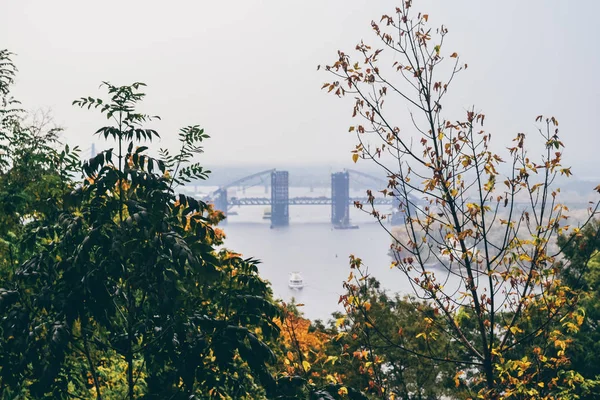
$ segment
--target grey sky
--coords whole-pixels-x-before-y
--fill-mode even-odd
[[[213,165],[236,163],[281,165],[306,163],[337,164],[349,162],[354,139],[346,130],[352,122],[350,98],[343,102],[320,91],[321,84],[330,77],[315,68],[334,60],[338,49],[351,50],[360,39],[376,44],[369,22],[394,9],[394,1],[342,0],[185,1],[105,0],[98,2],[75,0],[1,0],[0,46],[18,54],[15,60],[20,71],[14,93],[27,109],[52,108],[56,122],[65,127],[68,141],[89,149],[90,135],[103,121],[92,113],[71,107],[71,101],[81,95],[101,96],[98,86],[103,79],[119,85],[141,80],[149,85],[144,110],[164,118],[157,126],[163,134],[164,145],[172,146],[178,127],[199,123],[212,137],[206,147],[205,161]],[[535,116],[543,113],[557,116],[567,150],[565,160],[579,177],[596,176],[598,139],[596,114],[600,111],[600,56],[598,52],[600,1],[505,0],[500,2],[416,0],[414,8],[428,12],[434,27],[443,22],[450,30],[446,49],[458,52],[470,68],[455,83],[453,99],[458,109],[474,104],[486,114],[486,124],[496,141],[505,141],[519,131],[533,132]]]

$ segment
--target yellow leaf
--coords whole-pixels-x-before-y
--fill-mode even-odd
[[[355,152],[352,156],[352,159],[355,164],[358,161],[359,155],[356,153]]]
[[[336,319],[336,325],[337,327],[341,327],[344,323],[345,321],[345,317],[341,317],[341,318]]]
[[[458,387],[460,386],[460,377],[463,373],[463,371],[460,371],[456,373],[454,378],[455,386]]]
[[[311,368],[311,364],[308,361],[304,360],[302,361],[302,365],[305,371],[309,372]]]
[[[527,254],[524,253],[519,256],[519,259],[522,261],[528,261],[526,262],[532,261],[531,257]]]
[[[327,360],[324,362],[326,363],[331,361],[332,363],[332,365],[336,363],[335,362],[339,359],[338,358],[337,356],[328,356]]]
[[[348,391],[346,387],[341,387],[338,391],[338,393],[340,396],[347,395],[348,393]]]
[[[513,335],[518,333],[522,333],[524,331],[516,326],[512,326],[510,329],[510,330]]]

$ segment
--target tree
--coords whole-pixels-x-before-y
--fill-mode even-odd
[[[281,339],[275,349],[278,356],[277,370],[279,391],[277,398],[282,400],[286,399],[336,400],[340,399],[361,400],[368,400],[367,396],[353,385],[353,381],[347,377],[354,375],[353,365],[347,362],[349,359],[345,343],[340,340],[343,336],[336,327],[326,328],[319,320],[314,324],[303,316],[298,308],[304,305],[293,302],[289,304],[283,304],[283,318],[276,320],[281,330]]]
[[[35,220],[56,218],[61,208],[63,195],[70,191],[71,178],[80,168],[79,149],[63,146],[59,139],[60,129],[51,126],[51,115],[47,112],[38,112],[28,116],[22,109],[18,108],[19,102],[10,96],[10,89],[16,69],[11,59],[12,54],[4,49],[0,53],[0,206],[0,270],[7,274],[11,274],[16,265],[23,261],[25,256],[17,244],[22,235],[26,223]]]
[[[560,236],[558,241],[568,262],[558,261],[562,279],[570,286],[582,290],[581,306],[585,312],[585,320],[580,330],[573,335],[573,345],[568,348],[568,354],[574,370],[586,378],[593,379],[600,376],[600,331],[599,327],[600,319],[600,222],[596,219],[579,232]],[[596,388],[595,397],[599,395]]]
[[[365,274],[357,277],[351,277],[345,285],[347,292],[341,299],[345,306],[345,314],[339,315],[336,324],[340,329],[339,339],[348,357],[341,359],[339,365],[346,378],[345,383],[352,387],[359,388],[378,397],[386,396],[401,399],[437,399],[444,395],[452,393],[454,386],[453,379],[457,371],[451,363],[437,364],[429,359],[419,359],[412,355],[427,352],[429,347],[433,345],[449,358],[456,358],[459,349],[439,329],[441,317],[431,305],[409,296],[401,297],[397,294],[392,298],[383,290],[376,279]]]
[[[54,219],[40,219],[27,223],[21,246],[32,254],[0,288],[1,336],[0,388],[9,398],[21,392],[26,398],[143,398],[147,399],[240,398],[259,398],[276,390],[276,383],[266,366],[274,361],[274,354],[264,342],[278,336],[279,329],[273,319],[279,315],[279,308],[272,302],[270,288],[257,274],[257,261],[226,250],[216,250],[225,235],[215,226],[223,215],[204,202],[173,191],[177,185],[190,179],[204,179],[207,172],[191,158],[202,151],[201,143],[208,137],[199,126],[184,127],[179,134],[181,149],[175,156],[164,150],[159,158],[150,156],[141,142],[158,138],[157,131],[143,126],[156,118],[136,111],[136,106],[144,97],[142,82],[120,87],[105,83],[109,96],[107,100],[87,97],[74,101],[75,106],[100,110],[114,124],[100,128],[95,134],[115,141],[115,147],[100,153],[83,164],[84,180],[74,185]]]
[[[507,398],[518,393],[537,398],[553,398],[564,395],[581,377],[568,371],[565,349],[569,343],[565,335],[580,328],[581,316],[577,308],[578,294],[558,279],[559,269],[554,264],[561,251],[556,245],[557,235],[572,230],[567,224],[567,207],[559,202],[559,189],[552,184],[558,175],[571,176],[571,169],[561,165],[563,144],[560,140],[557,118],[537,116],[543,147],[539,161],[531,157],[527,135],[519,132],[503,158],[492,151],[490,134],[483,129],[485,115],[471,107],[463,118],[444,116],[446,96],[458,73],[468,68],[456,52],[446,50],[444,41],[449,30],[444,26],[434,30],[428,27],[429,14],[412,14],[412,0],[401,1],[393,15],[386,15],[371,25],[382,46],[376,49],[361,41],[356,47],[357,59],[339,50],[337,60],[324,68],[334,77],[322,87],[340,98],[354,98],[352,116],[360,120],[348,129],[357,135],[358,142],[352,156],[353,160],[366,159],[376,163],[388,176],[389,184],[379,192],[368,191],[369,202],[356,206],[373,215],[392,236],[392,267],[403,273],[414,289],[414,295],[426,302],[443,318],[433,319],[431,325],[449,340],[461,345],[463,352],[454,359],[433,343],[441,339],[427,336],[432,346],[413,355],[419,359],[440,363],[450,362],[462,367],[456,381],[475,395],[492,399]],[[395,198],[405,222],[396,235],[385,223],[388,217],[374,207],[375,193]],[[395,107],[398,103],[410,108],[405,124],[401,125]],[[553,345],[531,348],[531,339],[540,336]],[[407,347],[383,334],[393,346],[409,351]],[[539,381],[545,370],[557,380]],[[468,326],[461,325],[461,314],[469,318]],[[353,262],[354,269],[365,270],[361,262]],[[508,171],[505,177],[498,171],[502,168]],[[530,316],[535,316],[535,324],[529,324]],[[593,216],[598,205],[589,210]]]

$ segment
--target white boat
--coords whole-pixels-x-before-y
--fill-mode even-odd
[[[272,213],[271,212],[271,207],[269,207],[264,210],[263,217],[261,217],[265,220],[270,220],[271,218]]]
[[[298,272],[291,272],[289,278],[289,287],[293,289],[302,289],[304,285],[302,275]]]

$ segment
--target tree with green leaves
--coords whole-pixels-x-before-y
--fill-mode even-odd
[[[572,335],[573,344],[566,350],[574,370],[589,379],[600,379],[600,221],[595,219],[583,229],[570,235],[560,236],[558,242],[562,249],[565,259],[558,262],[558,267],[561,271],[561,277],[569,286],[580,289],[583,295],[580,304],[584,311],[584,322],[579,331]],[[600,388],[596,387],[592,395],[584,398],[591,399],[600,397]]]
[[[11,279],[2,282],[0,301],[2,342],[1,346],[0,386],[7,399],[21,392],[25,398],[143,398],[147,399],[258,398],[275,391],[277,385],[266,366],[275,357],[265,342],[277,336],[278,328],[273,319],[280,314],[278,307],[272,302],[270,288],[257,274],[257,261],[216,247],[222,244],[223,234],[216,226],[223,215],[204,202],[175,192],[176,185],[189,179],[202,179],[207,173],[191,158],[201,151],[201,142],[208,137],[198,125],[185,128],[180,131],[181,152],[174,156],[163,150],[159,158],[151,157],[142,143],[159,137],[157,131],[143,126],[156,118],[136,112],[136,106],[144,97],[142,82],[120,87],[105,83],[109,96],[107,100],[87,97],[74,101],[75,106],[100,110],[114,124],[99,128],[96,134],[115,141],[115,147],[101,152],[83,164],[84,181],[76,184],[65,200],[56,219],[32,221],[26,224],[21,246],[33,255],[17,268]],[[115,371],[123,371],[119,381],[107,381]]]
[[[557,175],[571,176],[571,169],[562,165],[563,144],[560,139],[557,118],[537,116],[540,156],[536,157],[526,134],[518,133],[503,155],[492,151],[491,134],[484,129],[485,115],[472,106],[461,116],[448,115],[447,95],[460,73],[468,68],[457,52],[447,49],[448,27],[430,28],[428,14],[413,12],[413,0],[403,0],[392,13],[370,23],[379,45],[374,48],[362,40],[355,48],[356,54],[339,51],[335,60],[324,68],[332,78],[321,87],[338,98],[352,98],[352,117],[359,120],[347,129],[356,135],[357,143],[351,159],[373,161],[388,177],[388,186],[367,192],[368,202],[356,206],[372,215],[391,236],[393,257],[392,265],[412,287],[416,297],[428,303],[441,318],[432,319],[429,327],[412,340],[427,340],[428,348],[412,355],[418,359],[459,365],[458,385],[465,388],[470,397],[496,399],[524,396],[547,399],[562,398],[575,393],[575,386],[585,380],[569,368],[565,350],[569,344],[568,336],[581,325],[581,311],[577,309],[578,292],[558,279],[560,272],[555,265],[562,252],[556,244],[559,235],[570,231],[567,207],[560,203],[560,192],[554,184]],[[404,222],[394,233],[386,223],[389,217],[375,206],[375,196],[389,196],[395,199]],[[436,346],[441,338],[430,335],[428,329],[432,329],[463,348],[457,357],[446,357],[444,346]],[[398,349],[410,350],[403,342],[382,333],[381,338]],[[531,347],[533,337],[543,338],[551,346]],[[468,326],[461,325],[461,314],[470,318]],[[353,262],[355,271],[367,268],[360,262]],[[381,387],[380,398],[392,398],[390,394]],[[590,209],[590,219],[597,212],[597,204]],[[363,307],[348,300],[346,305]]]
[[[29,115],[19,108],[19,102],[12,97],[10,90],[16,70],[11,58],[13,54],[3,49],[0,53],[0,94],[1,98],[0,111],[0,269],[9,275],[25,256],[17,244],[22,235],[25,224],[30,221],[35,220],[56,218],[62,206],[63,195],[71,190],[72,177],[79,171],[80,164],[77,147],[63,146],[59,139],[60,129],[51,126],[51,118],[48,113],[40,112]]]

